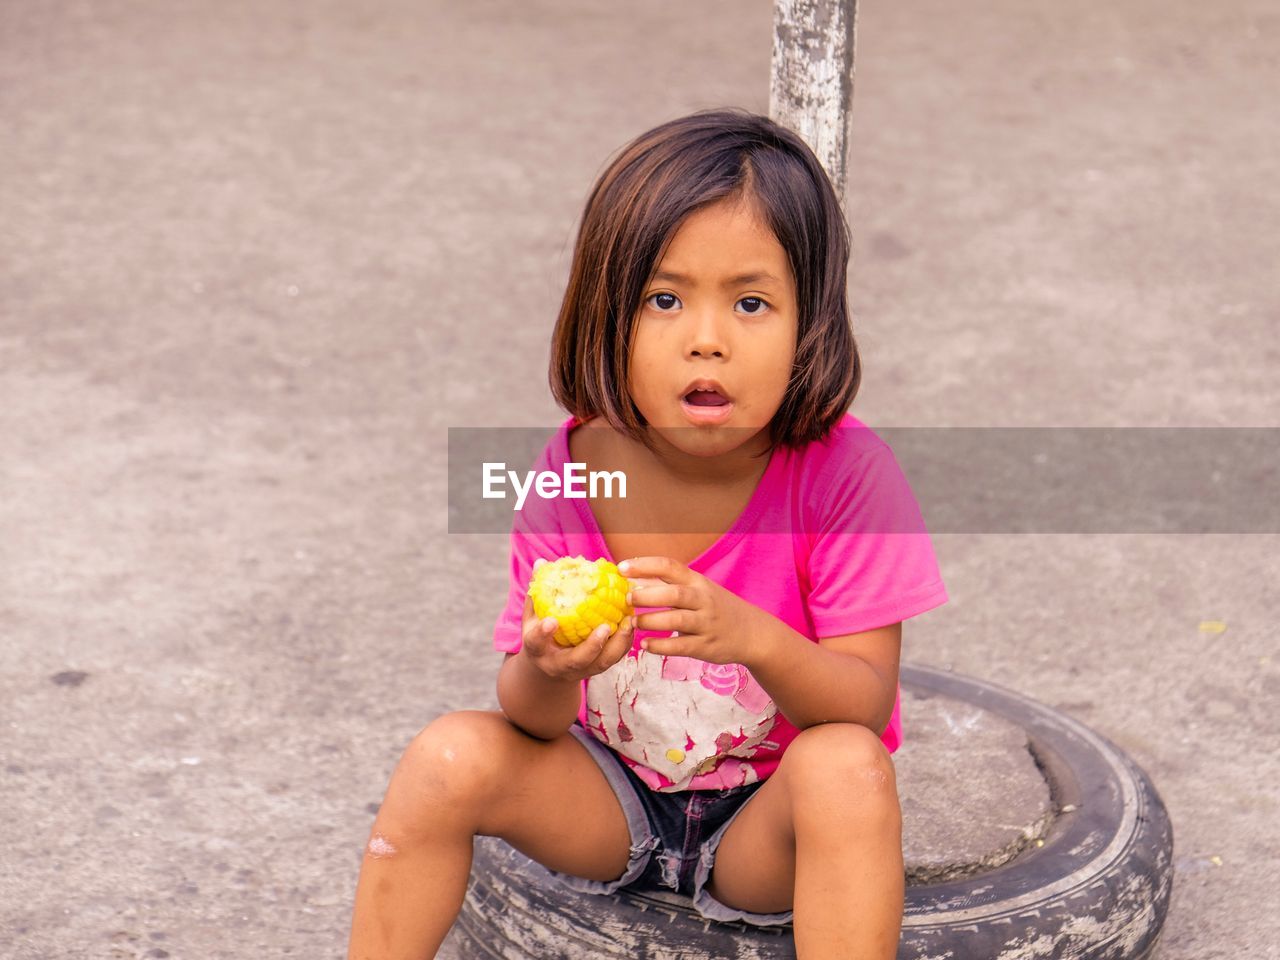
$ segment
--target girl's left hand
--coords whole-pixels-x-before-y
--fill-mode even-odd
[[[632,582],[631,601],[634,607],[669,607],[673,609],[641,614],[635,617],[634,628],[640,630],[677,632],[673,637],[648,637],[641,642],[642,649],[653,654],[690,657],[712,663],[748,663],[752,638],[759,636],[763,611],[707,577],[668,557],[653,556],[628,559],[619,564],[620,572]]]

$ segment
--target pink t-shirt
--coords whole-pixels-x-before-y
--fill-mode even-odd
[[[729,530],[687,565],[813,640],[856,633],[896,623],[939,606],[948,598],[916,499],[886,442],[849,413],[824,439],[799,449],[776,447],[750,501]],[[656,790],[720,789],[766,779],[775,770],[786,747],[799,734],[745,667],[642,652],[639,640],[662,632],[635,630],[633,651],[610,670],[584,681],[579,721]],[[520,650],[524,602],[535,559],[582,555],[589,560],[612,558],[587,499],[541,499],[531,495],[512,521],[509,599],[495,626],[494,648],[511,654]],[[533,468],[560,473],[569,456],[568,433],[579,423],[570,416],[548,443]],[[881,740],[892,753],[901,744],[900,697]]]

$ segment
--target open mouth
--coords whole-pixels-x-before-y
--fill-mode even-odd
[[[681,405],[685,418],[696,426],[713,426],[726,423],[732,415],[734,404],[731,398],[720,392],[720,385],[714,381],[703,381],[685,393],[681,398]]]
[[[726,406],[729,400],[716,391],[710,390],[695,389],[684,396],[684,401],[691,406],[710,407]]]

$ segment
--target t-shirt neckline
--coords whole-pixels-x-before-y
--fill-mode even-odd
[[[701,553],[686,565],[692,570],[708,564],[722,555],[735,545],[753,526],[764,505],[765,491],[772,481],[772,473],[781,466],[780,446],[775,445],[769,456],[769,460],[746,505],[728,529]],[[589,500],[585,498],[574,498],[573,503],[589,534],[596,542],[600,555],[616,563],[618,558],[613,557],[600,527],[591,508]],[[571,415],[562,424],[558,434],[558,454],[561,465],[568,462],[570,454],[568,440],[569,434],[574,427],[584,422]]]

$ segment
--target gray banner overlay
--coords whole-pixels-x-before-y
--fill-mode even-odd
[[[929,533],[1280,533],[1280,428],[1156,427],[1090,428],[885,427],[874,430],[891,448],[916,500]],[[557,512],[539,500],[537,485],[527,477],[556,428],[450,428],[448,442],[448,529],[450,533],[507,533],[513,525],[518,483],[527,485],[520,521],[533,532]],[[848,532],[910,532],[860,520]],[[489,467],[489,492],[503,492],[503,498],[484,498],[486,463],[503,465],[516,479]],[[765,517],[756,530],[762,533],[782,533],[783,521]],[[550,497],[563,496],[563,481],[545,479],[541,490]],[[635,477],[628,477],[627,498],[645,496]],[[572,489],[588,494],[590,472],[585,470]],[[672,521],[670,533],[706,532]],[[608,478],[598,477],[595,496],[606,496]],[[621,492],[614,477],[611,494]],[[589,508],[591,495],[580,501]]]

